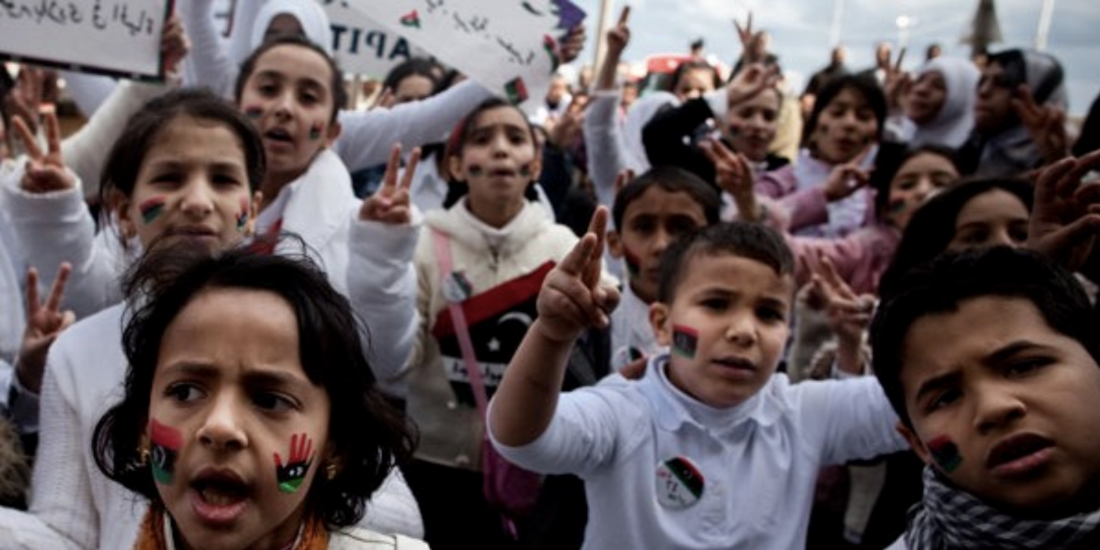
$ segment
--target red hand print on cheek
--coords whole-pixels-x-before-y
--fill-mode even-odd
[[[286,464],[284,465],[279,454],[274,452],[274,457],[276,468],[277,483],[280,490],[287,493],[294,493],[301,485],[312,462],[314,452],[312,440],[304,433],[292,435],[290,443],[290,452]]]

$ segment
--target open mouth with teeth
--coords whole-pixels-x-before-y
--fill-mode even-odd
[[[987,467],[1000,475],[1016,475],[1028,473],[1044,463],[1049,451],[1053,446],[1053,442],[1040,436],[1032,434],[1023,434],[1001,441],[990,451],[987,461]]]
[[[191,482],[190,487],[192,491],[192,509],[198,517],[208,523],[217,524],[223,524],[231,522],[240,516],[247,504],[247,500],[251,493],[250,487],[237,477],[228,475],[213,475],[198,478]]]

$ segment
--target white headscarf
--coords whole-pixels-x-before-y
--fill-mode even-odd
[[[929,72],[940,72],[946,86],[946,93],[943,105],[930,123],[917,126],[910,143],[914,147],[931,144],[954,148],[958,148],[967,140],[974,125],[974,112],[977,95],[977,86],[980,76],[980,72],[971,61],[960,58],[940,56],[929,61],[917,71],[917,77]]]
[[[331,56],[333,52],[333,40],[329,18],[321,5],[314,0],[266,0],[256,13],[250,28],[246,19],[248,11],[241,12],[242,20],[237,23],[239,27],[234,31],[233,44],[230,49],[238,65],[263,43],[265,35],[273,19],[282,13],[296,17],[303,30],[305,37],[322,48]],[[253,0],[252,5],[258,0]]]
[[[650,164],[646,155],[642,135],[645,125],[665,106],[679,106],[679,101],[674,94],[663,91],[653,91],[646,94],[634,102],[627,112],[622,130],[622,142],[625,155],[626,167],[640,174],[650,169]]]

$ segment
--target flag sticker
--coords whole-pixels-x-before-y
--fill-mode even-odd
[[[414,9],[400,18],[400,24],[406,27],[415,28],[419,29],[421,26],[419,16],[417,10]]]
[[[698,342],[698,333],[695,329],[681,325],[673,325],[672,350],[673,352],[683,357],[690,359],[694,358],[696,354]]]
[[[658,502],[663,506],[670,508],[686,508],[698,502],[704,493],[705,485],[704,477],[699,470],[688,458],[680,456],[664,461],[658,465],[656,473],[656,486]]]
[[[526,100],[529,96],[526,85],[521,77],[517,77],[506,83],[504,87],[506,94],[511,102],[514,104],[519,104]]]

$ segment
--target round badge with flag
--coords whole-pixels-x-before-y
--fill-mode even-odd
[[[676,509],[686,508],[698,502],[704,492],[705,480],[698,468],[686,457],[676,457],[664,461],[658,464],[656,472],[656,487],[658,502],[664,507]]]

